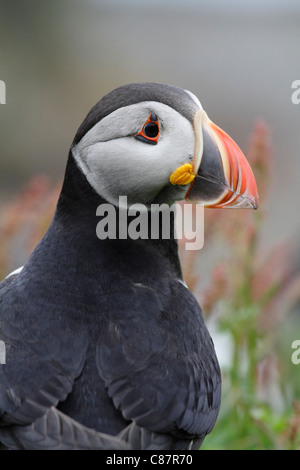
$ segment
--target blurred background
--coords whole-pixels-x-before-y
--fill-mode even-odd
[[[89,110],[105,93],[122,84],[139,81],[154,81],[173,84],[189,90],[198,96],[210,118],[233,137],[252,162],[258,181],[262,202],[257,214],[230,215],[212,211],[206,217],[206,236],[204,248],[193,260],[182,253],[186,277],[206,311],[224,374],[224,403],[219,422],[206,444],[206,448],[298,448],[300,444],[300,365],[291,363],[292,341],[300,338],[300,273],[300,187],[299,180],[300,106],[292,103],[292,82],[300,78],[299,55],[300,33],[300,3],[296,0],[164,0],[143,1],[139,0],[19,0],[0,0],[0,79],[6,83],[6,104],[0,104],[0,259],[2,276],[25,261],[34,245],[46,229],[53,212],[63,176],[70,144],[77,129]],[[236,270],[233,276],[228,266]]]

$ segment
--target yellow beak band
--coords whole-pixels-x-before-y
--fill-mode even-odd
[[[196,176],[193,171],[193,167],[191,163],[186,163],[176,169],[171,175],[169,179],[172,184],[175,185],[186,185],[192,182]]]

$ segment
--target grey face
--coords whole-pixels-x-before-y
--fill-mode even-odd
[[[140,203],[148,205],[163,191],[167,200],[163,202],[171,203],[184,198],[186,187],[175,187],[170,184],[169,179],[173,171],[179,166],[192,161],[195,147],[195,137],[193,125],[193,117],[195,113],[201,106],[198,100],[190,93],[176,87],[148,83],[137,85],[133,84],[122,87],[106,95],[90,112],[76,134],[72,148],[73,155],[78,165],[95,191],[109,202],[117,205],[120,196],[127,196],[129,204]],[[136,138],[151,115],[156,116],[159,129],[159,137],[155,143],[145,140],[140,140]]]

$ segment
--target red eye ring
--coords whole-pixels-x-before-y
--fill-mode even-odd
[[[143,126],[142,130],[137,134],[135,136],[137,139],[150,144],[155,145],[157,144],[159,137],[159,124],[158,119],[155,113],[150,113],[148,119]]]

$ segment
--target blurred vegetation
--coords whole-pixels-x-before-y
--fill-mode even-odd
[[[250,141],[247,157],[254,171],[260,195],[259,211],[254,212],[246,210],[241,211],[211,210],[205,213],[205,250],[215,251],[219,244],[226,244],[221,255],[213,266],[208,285],[205,289],[201,287],[206,274],[197,268],[201,262],[201,252],[195,257],[194,252],[186,252],[181,254],[186,282],[198,298],[208,324],[215,324],[219,337],[226,337],[229,357],[226,365],[222,367],[223,383],[222,404],[219,418],[213,432],[205,439],[202,449],[300,449],[300,366],[291,362],[291,345],[293,340],[300,338],[299,312],[298,319],[291,314],[300,302],[300,274],[293,266],[294,254],[288,244],[261,249],[260,231],[266,215],[265,208],[272,171],[272,153],[268,128],[263,122],[257,122]]]
[[[262,250],[260,244],[260,230],[266,216],[265,203],[268,197],[268,184],[272,170],[272,152],[270,147],[268,127],[258,121],[253,132],[247,155],[256,177],[260,196],[260,206],[257,212],[242,210],[207,210],[205,214],[205,247],[199,252],[182,250],[183,244],[179,243],[180,254],[185,280],[200,302],[208,324],[214,325],[214,330],[218,337],[224,336],[227,341],[226,350],[222,351],[228,362],[222,366],[223,382],[223,395],[220,416],[213,431],[204,442],[203,449],[300,449],[300,365],[293,365],[291,359],[291,342],[300,338],[299,324],[291,313],[300,300],[300,275],[293,267],[293,254],[288,246],[277,246]],[[0,278],[25,262],[30,253],[48,227],[54,212],[61,184],[53,187],[46,176],[41,175],[34,178],[14,200],[4,204],[0,210]],[[209,258],[206,267],[202,262],[206,252],[219,254]]]

